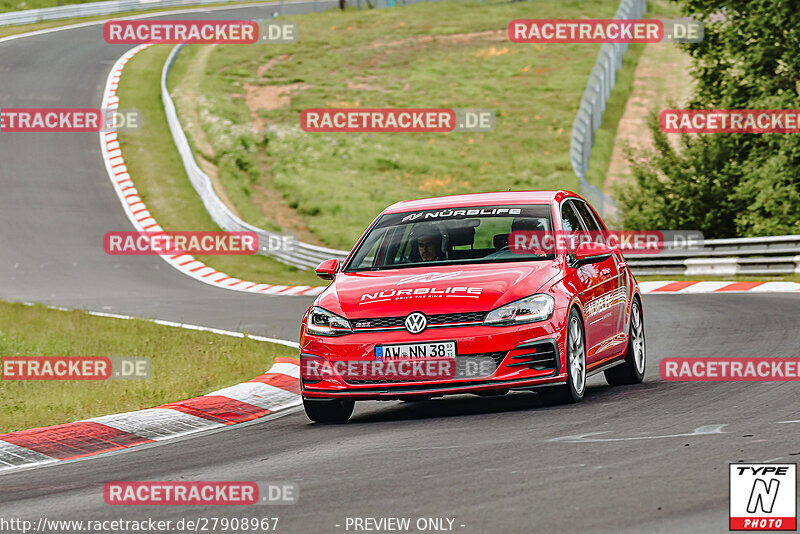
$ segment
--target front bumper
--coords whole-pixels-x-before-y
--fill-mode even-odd
[[[370,362],[375,360],[376,345],[446,341],[456,341],[456,360],[491,356],[495,363],[493,371],[478,377],[399,381],[395,380],[354,380],[340,375],[312,380],[301,378],[302,397],[312,399],[338,398],[387,400],[416,396],[439,396],[453,394],[490,392],[491,390],[522,389],[562,383],[566,381],[564,325],[567,310],[557,309],[549,320],[530,324],[500,327],[478,325],[430,329],[416,335],[403,331],[356,333],[338,337],[303,336],[301,340],[301,370],[305,359],[324,359],[330,362],[351,361]]]

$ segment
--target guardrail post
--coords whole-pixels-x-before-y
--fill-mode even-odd
[[[689,276],[698,275],[720,275],[725,276],[739,274],[740,268],[738,258],[691,258],[684,261],[686,268],[685,275]]]

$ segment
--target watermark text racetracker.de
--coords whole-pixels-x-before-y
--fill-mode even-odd
[[[601,243],[620,250],[624,255],[655,255],[678,251],[701,250],[703,246],[703,234],[698,231],[660,231],[638,230],[622,231],[618,230],[602,231],[581,231],[559,232],[543,230],[516,230],[508,234],[507,246],[510,252],[524,255],[533,253],[542,254],[555,254],[560,249],[574,252],[581,243]]]
[[[399,382],[486,378],[496,370],[494,360],[488,356],[453,357],[449,355],[440,357],[429,356],[416,358],[408,354],[420,348],[418,344],[406,346],[380,346],[376,348],[376,358],[368,360],[331,360],[311,355],[301,355],[301,376],[305,382],[318,382],[322,380],[335,380],[340,378],[346,381],[357,380]],[[389,356],[393,348],[396,356]],[[443,347],[430,347],[434,349]]]
[[[671,357],[662,359],[660,363],[660,374],[662,379],[668,381],[800,381],[800,358],[763,358],[741,357],[711,357],[707,358]]]
[[[113,231],[105,234],[103,244],[105,252],[110,255],[171,255],[182,254],[205,255],[255,255],[259,249],[259,236],[254,232],[245,231],[229,232],[182,231],[168,232]],[[267,248],[284,250],[289,247],[289,240],[275,236],[275,244],[271,239]]]
[[[133,108],[107,109],[83,108],[1,108],[0,113],[0,133],[51,132],[91,132],[130,131],[142,129],[143,124],[143,117],[140,110]]]
[[[158,505],[204,506],[211,505],[239,506],[250,505],[278,505],[295,504],[299,498],[299,489],[297,484],[292,482],[217,481],[118,481],[105,483],[103,490],[103,496],[107,505],[145,505],[149,506]]]
[[[488,132],[494,130],[496,123],[495,111],[487,109],[405,108],[315,108],[303,110],[301,114],[301,128],[307,132],[355,132],[374,133],[405,132]]]
[[[87,357],[75,356],[3,356],[0,360],[0,378],[7,381],[12,380],[22,381],[43,380],[97,380],[120,379],[145,379],[150,377],[152,373],[152,367],[151,360],[146,357],[122,357],[114,356],[110,357],[100,356]]]
[[[510,21],[508,28],[508,39],[516,43],[651,43],[674,42],[694,43],[702,41],[704,34],[703,23],[684,18],[671,20],[639,19],[523,19]]]
[[[160,44],[288,44],[296,42],[299,36],[297,23],[289,21],[269,21],[259,22],[251,20],[236,21],[232,20],[207,20],[203,21],[187,20],[159,20],[151,21],[129,20],[112,20],[106,22],[103,27],[104,40],[110,44],[143,44],[147,43]]]
[[[661,111],[659,115],[659,123],[661,131],[665,133],[800,133],[800,109],[759,109],[755,110],[733,109],[667,109]]]

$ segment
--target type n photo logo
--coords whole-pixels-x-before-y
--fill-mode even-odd
[[[795,531],[797,514],[796,491],[796,478],[797,464],[749,464],[739,463],[729,465],[730,489],[730,530],[775,531]]]

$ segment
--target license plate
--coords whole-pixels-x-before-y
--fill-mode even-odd
[[[379,345],[375,347],[375,352],[376,360],[405,360],[437,358],[455,358],[456,354],[456,344],[453,340],[449,342],[417,343],[411,344]]]

